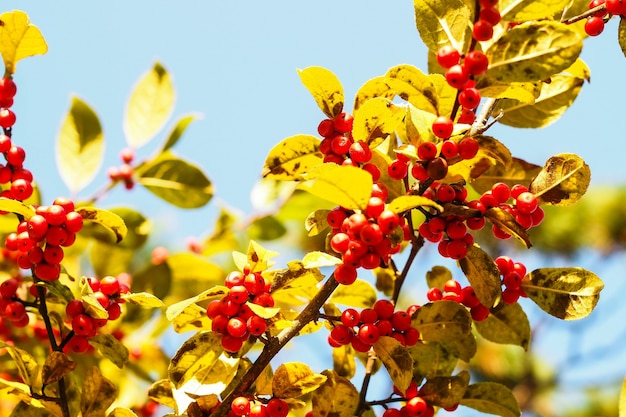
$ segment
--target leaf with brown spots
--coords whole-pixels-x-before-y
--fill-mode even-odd
[[[276,369],[272,382],[272,390],[274,397],[286,399],[289,398],[296,398],[308,393],[313,392],[326,382],[327,378],[325,375],[314,373],[306,364],[298,362],[291,362],[282,364]]]
[[[490,308],[496,305],[500,302],[502,291],[501,286],[500,273],[493,259],[486,252],[476,245],[468,246],[467,255],[459,261],[461,267],[468,280],[472,286],[478,298],[482,304]]]
[[[447,342],[464,339],[470,333],[472,320],[470,315],[466,308],[455,301],[441,300],[424,305],[417,310],[412,320],[412,326],[419,330],[421,337],[424,341]]]
[[[118,391],[115,385],[103,376],[98,368],[94,366],[87,373],[83,383],[80,409],[83,417],[101,417],[105,415],[108,408],[116,399]]]
[[[402,123],[405,113],[404,108],[396,105],[389,99],[382,97],[375,97],[364,103],[354,115],[352,135],[354,141],[363,141],[369,144],[370,148],[374,148],[385,140],[389,135],[393,133],[399,124]]]
[[[392,337],[386,336],[381,336],[373,346],[375,352],[387,370],[390,377],[394,385],[402,392],[406,391],[413,378],[413,358],[407,349],[398,341]]]
[[[546,204],[558,206],[566,206],[574,203],[580,199],[586,192],[590,183],[591,174],[589,166],[585,163],[583,159],[574,154],[560,154],[549,158],[544,167],[530,185],[529,189],[537,198],[540,204]]]
[[[168,369],[169,378],[177,388],[179,388],[194,377],[196,373],[213,367],[217,362],[223,350],[221,343],[221,335],[213,332],[199,332],[183,343],[172,359]]]
[[[429,404],[440,407],[452,407],[458,404],[463,397],[469,384],[470,376],[469,372],[464,370],[455,376],[439,376],[428,379],[420,388],[420,397],[424,398]]]
[[[262,173],[263,178],[270,178],[278,180],[293,181],[297,181],[302,180],[302,175],[310,170],[310,168],[323,162],[323,157],[319,149],[320,139],[314,136],[301,134],[286,138],[272,148],[266,158]]]
[[[531,330],[528,318],[522,308],[519,304],[508,304],[502,303],[492,311],[486,319],[475,323],[476,328],[480,335],[486,339],[495,343],[516,345],[528,350],[531,336]]]
[[[297,71],[302,82],[312,95],[319,107],[328,118],[333,118],[342,112],[344,104],[344,97],[343,88],[338,78],[329,70],[321,67],[313,66]]]
[[[110,211],[93,207],[80,207],[75,210],[82,216],[84,221],[97,223],[104,227],[114,234],[117,244],[126,236],[128,230],[122,218],[116,214]]]
[[[390,68],[386,74],[386,81],[399,97],[415,106],[415,107],[434,114],[438,114],[438,102],[437,91],[431,79],[425,74],[417,68],[411,65],[405,64]]]
[[[53,351],[47,358],[42,368],[42,382],[44,385],[48,385],[56,383],[74,369],[76,368],[77,364],[76,362],[72,361],[62,352]]]
[[[525,293],[542,309],[553,316],[565,320],[577,320],[588,316],[594,309],[598,301],[604,285],[601,279],[593,273],[582,268],[571,267],[569,268],[542,268],[534,270],[524,277],[522,287]]]
[[[311,399],[313,408],[316,417],[353,417],[358,405],[359,398],[359,394],[355,387],[348,379],[341,376],[332,371],[327,370],[322,373],[327,378],[323,385],[314,391]]]

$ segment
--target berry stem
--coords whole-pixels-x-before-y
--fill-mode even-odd
[[[561,20],[561,23],[569,25],[594,15],[598,12],[602,11],[606,9],[606,7],[605,3],[590,9],[584,12],[579,15],[563,20]]]
[[[496,115],[492,121],[488,122],[489,119],[495,110],[498,100],[494,98],[489,98],[481,107],[481,109],[466,136],[471,137],[476,135],[481,134],[491,127],[498,120],[502,117],[502,113]]]
[[[278,352],[309,323],[317,319],[321,308],[339,285],[332,274],[318,292],[311,300],[294,321],[292,326],[282,331],[275,337],[270,339],[257,359],[247,372],[243,375],[239,384],[223,401],[211,415],[213,417],[225,417],[231,409],[231,404],[234,399],[245,394],[259,376]]]
[[[374,366],[377,359],[376,353],[372,346],[369,350],[367,354],[368,359],[367,360],[365,372],[361,389],[359,395],[359,401],[355,415],[360,417],[361,415],[366,409],[367,404],[366,400],[366,396],[371,378],[374,370]]]

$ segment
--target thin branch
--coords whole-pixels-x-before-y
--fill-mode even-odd
[[[366,409],[367,404],[366,397],[369,385],[374,369],[374,367],[377,357],[376,353],[373,348],[370,348],[368,352],[368,357],[366,365],[365,374],[362,385],[359,395],[359,401],[356,413],[356,416],[360,416]]]
[[[570,19],[561,20],[561,23],[568,24],[572,24],[589,17],[594,15],[599,12],[606,10],[606,6],[604,2],[600,5],[590,9],[579,15],[569,18]]]

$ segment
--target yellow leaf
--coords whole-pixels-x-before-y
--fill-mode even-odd
[[[619,417],[626,417],[626,378],[625,378],[622,384],[619,400]]]
[[[132,293],[124,294],[121,298],[132,303],[143,307],[152,308],[159,308],[165,305],[162,300],[150,293],[144,292],[138,293]]]
[[[31,354],[24,350],[16,347],[7,345],[0,341],[0,347],[5,348],[13,360],[21,378],[22,378],[23,382],[30,386],[35,385],[39,370],[39,366],[35,358]]]
[[[210,328],[211,320],[207,317],[205,309],[195,304],[191,304],[186,307],[178,314],[173,318],[172,323],[174,330],[178,333],[183,333],[189,331],[197,331]]]
[[[566,206],[574,203],[580,199],[586,192],[590,183],[591,175],[590,169],[583,159],[574,154],[560,154],[549,158],[544,167],[530,185],[529,189],[537,198],[540,204],[546,204],[558,206]]]
[[[128,230],[124,221],[120,216],[111,211],[97,208],[95,207],[81,207],[75,210],[83,217],[85,222],[94,222],[104,227],[114,234],[116,243],[119,243],[127,234]]]
[[[433,208],[440,212],[443,211],[443,207],[434,201],[428,198],[421,196],[416,195],[412,196],[403,196],[397,197],[390,202],[387,208],[392,211],[399,214],[417,207],[428,207]]]
[[[362,308],[368,308],[373,305],[377,298],[376,292],[373,286],[369,282],[359,279],[357,279],[354,283],[348,286],[340,286],[333,294],[330,299],[331,302],[348,306]]]
[[[330,71],[321,67],[312,66],[298,71],[298,74],[302,82],[312,95],[319,107],[328,118],[333,118],[342,112],[344,104],[344,97],[343,88],[338,78]]]
[[[470,380],[470,375],[468,371],[463,370],[457,376],[437,376],[429,378],[420,388],[419,395],[429,403],[443,408],[456,406],[462,398],[466,391]]]
[[[333,349],[332,351],[333,363],[333,370],[340,376],[350,379],[355,376],[356,370],[355,352],[349,343],[348,345],[343,345]]]
[[[27,205],[20,201],[11,199],[4,197],[0,197],[0,211],[10,212],[21,215],[27,220],[35,214],[35,209],[31,206]]]
[[[521,416],[521,412],[517,400],[509,388],[501,384],[493,382],[480,382],[468,386],[466,391],[460,402],[461,405],[475,409],[484,413],[493,414],[503,417],[517,417]]]
[[[0,14],[0,53],[4,61],[6,72],[10,74],[14,73],[18,61],[24,58],[45,53],[49,50],[46,42],[38,27],[30,23],[28,15],[24,11],[16,10]]]
[[[305,228],[309,237],[313,236],[317,236],[325,230],[329,228],[329,225],[327,221],[327,216],[330,210],[326,209],[318,209],[311,213],[307,217],[305,221]]]
[[[502,182],[512,187],[516,184],[529,184],[538,174],[541,170],[540,166],[532,164],[518,158],[513,157],[510,165],[498,164],[494,165],[482,174],[471,183],[472,188],[481,194],[491,189],[494,184],[498,182]]]
[[[376,97],[381,97],[389,99],[393,99],[396,94],[385,81],[387,77],[383,76],[379,76],[367,81],[360,87],[355,96],[353,111],[356,113],[359,108],[367,101]]]
[[[375,352],[387,370],[393,383],[401,392],[405,392],[409,386],[413,378],[413,359],[407,349],[398,341],[392,337],[386,336],[382,336],[373,346]]]
[[[538,20],[551,17],[557,13],[563,11],[568,5],[572,3],[572,0],[543,0],[539,2],[523,0],[501,0],[498,5],[499,10],[503,20],[514,22],[522,22],[532,20]]]
[[[476,295],[482,304],[490,308],[498,304],[500,301],[502,293],[501,284],[500,273],[493,259],[483,250],[476,245],[468,246],[467,256],[458,261],[461,267],[468,280],[474,289]]]
[[[48,385],[56,383],[79,365],[75,362],[70,360],[65,353],[53,351],[46,359],[42,369],[42,382],[44,385]]]
[[[415,107],[434,114],[438,114],[438,101],[437,90],[430,77],[414,66],[404,64],[393,67],[386,72],[386,82],[394,91],[396,95],[415,106]]]
[[[314,252],[309,252],[303,257],[302,262],[303,266],[308,269],[321,267],[328,266],[334,266],[342,263],[341,259],[324,252],[316,251],[312,251]]]
[[[496,226],[504,232],[518,239],[529,249],[532,245],[527,230],[518,223],[514,215],[498,207],[494,207],[486,210],[485,217],[490,223]]]
[[[275,316],[280,312],[280,308],[276,307],[264,307],[250,302],[246,302],[251,311],[255,313],[258,316],[264,319],[269,319]]]
[[[89,339],[90,344],[94,346],[102,355],[110,360],[119,368],[122,369],[129,359],[129,352],[125,345],[113,336],[109,334],[99,334]]]
[[[502,99],[510,99],[529,105],[534,104],[541,91],[542,83],[519,83],[515,82],[509,83],[500,83],[486,76],[480,78],[476,85],[480,92],[482,97],[486,97]]]
[[[296,398],[313,391],[319,388],[328,379],[324,375],[314,373],[306,364],[298,362],[288,362],[280,365],[275,372],[272,381],[272,390],[274,397],[286,399],[289,398]]]
[[[166,311],[166,318],[171,321],[175,319],[179,315],[183,313],[187,307],[198,302],[213,299],[220,298],[228,293],[228,288],[224,286],[216,286],[206,290],[200,294],[196,296],[186,299],[176,303],[169,306]]]
[[[98,368],[94,366],[87,373],[82,386],[82,392],[80,409],[83,417],[102,417],[108,408],[114,401],[117,396],[117,389],[114,384],[103,376]]]
[[[172,359],[168,369],[168,374],[170,379],[174,384],[176,388],[179,388],[187,382],[194,378],[195,374],[208,368],[212,368],[215,365],[223,351],[221,344],[221,335],[213,332],[199,332],[183,343]]]
[[[461,0],[449,0],[445,1],[437,0],[414,0],[414,7],[416,26],[423,41],[430,51],[437,52],[440,47],[446,44],[450,44],[462,53],[464,52],[471,39],[471,28],[467,23],[472,21],[472,11],[465,1]]]
[[[622,16],[620,18],[620,22],[618,26],[618,41],[621,49],[625,57],[626,57],[626,17]]]
[[[365,209],[370,197],[373,183],[371,175],[367,172],[359,168],[351,166],[342,166],[334,164],[321,164],[309,171],[305,177],[306,181],[300,184],[299,188],[348,209]]]
[[[471,333],[471,316],[465,307],[453,301],[443,300],[424,305],[418,309],[413,318],[412,322],[412,326],[419,330],[421,337],[424,341],[443,342],[448,342],[465,339],[467,335]]]
[[[362,141],[367,142],[372,149],[382,142],[386,137],[394,132],[397,126],[401,123],[404,116],[404,109],[396,105],[388,99],[381,97],[377,97],[371,99],[364,103],[354,115],[353,129],[352,134],[354,141]]]
[[[171,408],[177,412],[177,403],[173,395],[173,386],[172,382],[168,379],[163,379],[155,382],[149,387],[148,394],[149,398],[159,403]]]
[[[523,279],[522,286],[525,293],[542,309],[555,317],[565,320],[577,320],[588,316],[594,309],[599,299],[600,293],[604,286],[602,280],[593,273],[582,268],[572,267],[568,268],[543,268],[532,271]]]
[[[313,392],[311,400],[312,404],[313,417],[353,417],[359,401],[359,393],[350,381],[332,371],[324,371],[323,375],[327,378],[325,383],[315,391]]]
[[[131,410],[127,408],[117,407],[116,407],[106,416],[109,417],[137,417],[137,414],[136,414]]]
[[[93,179],[101,166],[104,155],[104,138],[102,128],[98,117],[94,110],[85,102],[77,97],[73,97],[69,110],[61,126],[56,143],[56,157],[58,170],[63,180],[71,191],[76,192],[88,185]]]
[[[263,178],[270,178],[278,180],[301,180],[303,174],[305,174],[310,168],[323,162],[323,157],[319,149],[320,139],[314,136],[301,134],[287,138],[282,141],[272,148],[266,158],[262,173]]]
[[[500,82],[531,82],[544,80],[566,69],[576,61],[582,49],[582,39],[575,31],[560,23],[548,21],[526,23],[515,27],[496,40],[487,50],[486,54],[489,59],[489,69],[486,75]]]
[[[508,304],[502,303],[489,314],[485,320],[479,322],[475,322],[476,329],[482,337],[493,342],[503,344],[511,344],[520,346],[527,351],[530,343],[531,331],[529,321],[523,309],[518,303],[512,304]]]
[[[135,86],[127,103],[124,120],[124,130],[127,142],[132,147],[139,147],[150,141],[154,135],[162,129],[173,111],[175,99],[175,90],[171,79],[167,71],[158,61],[152,69],[143,75]]]

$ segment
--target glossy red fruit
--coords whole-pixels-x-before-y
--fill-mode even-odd
[[[243,397],[236,397],[231,404],[231,409],[233,413],[237,416],[244,416],[248,414],[250,410],[250,402],[247,398]]]
[[[477,154],[479,149],[479,144],[475,139],[470,137],[466,137],[461,140],[458,144],[459,152],[459,156],[463,159],[470,159],[474,158]]]
[[[440,66],[447,69],[453,66],[458,64],[460,61],[460,54],[457,49],[450,45],[446,45],[441,47],[438,51],[436,55],[436,59]]]
[[[465,88],[460,92],[458,97],[459,103],[463,108],[471,110],[476,109],[480,103],[481,95],[477,88]]]
[[[480,41],[486,41],[490,40],[493,36],[494,31],[492,23],[491,25],[487,20],[480,19],[475,22],[473,27],[472,34],[475,40]]]
[[[332,119],[323,119],[319,124],[317,129],[319,134],[323,137],[326,138],[334,135],[335,131],[334,124]]]
[[[267,417],[286,417],[289,412],[289,408],[288,404],[285,400],[278,398],[273,398],[269,400],[266,406]]]
[[[437,147],[434,142],[423,142],[418,146],[417,153],[419,159],[423,161],[427,161],[432,159],[436,157],[438,152]],[[435,127],[433,123],[433,131]]]
[[[594,15],[589,17],[585,23],[584,28],[585,32],[590,36],[594,37],[600,35],[604,30],[605,25],[604,20],[600,17]],[[1,113],[0,114],[1,119]],[[1,120],[0,118],[0,124]]]
[[[625,16],[626,14],[626,1],[622,0],[606,0],[605,5],[606,3],[606,11],[611,14],[614,15],[618,15]]]
[[[479,13],[479,19],[486,21],[493,26],[497,25],[501,21],[501,17],[500,13],[498,9],[494,7],[490,7],[486,8],[482,8]]]
[[[350,132],[352,130],[353,122],[353,116],[345,112],[342,112],[336,116],[333,120],[334,127],[337,132],[344,133]]]
[[[10,109],[6,108],[2,108],[1,110],[0,108],[0,126],[4,129],[9,129],[15,124],[16,118],[15,114]]]
[[[464,60],[464,66],[467,72],[471,75],[482,75],[487,71],[489,63],[487,56],[483,52],[476,50],[468,52]]]
[[[445,73],[445,77],[449,85],[457,89],[461,89],[465,87],[469,80],[469,74],[465,67],[459,64],[458,64],[449,68]]]

